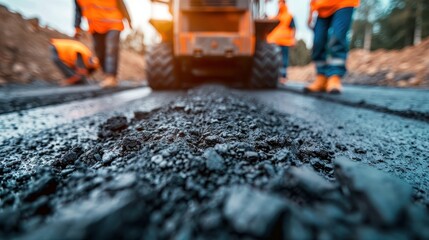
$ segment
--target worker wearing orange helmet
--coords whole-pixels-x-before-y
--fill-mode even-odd
[[[120,34],[124,27],[123,20],[126,19],[130,28],[131,28],[131,19],[123,1],[124,0],[75,0],[76,11],[75,18],[75,26],[76,30],[75,37],[79,37],[82,31],[80,26],[82,17],[86,18],[89,27],[88,31],[92,34],[93,38],[95,51],[100,61],[100,64],[106,76],[101,85],[104,88],[116,87],[118,85],[117,78],[117,74],[119,59],[119,46]]]
[[[85,82],[86,78],[87,77],[94,72],[99,68],[99,62],[98,58],[93,55],[90,49],[80,42],[75,40],[65,39],[51,39],[52,58],[54,62],[63,73],[67,79],[61,85],[72,85],[81,83]]]
[[[312,0],[311,5],[310,16],[308,22],[312,29],[313,16],[314,12],[318,14],[317,20],[314,29],[314,42],[312,58],[316,65],[317,71],[317,76],[315,81],[311,84],[305,87],[304,91],[309,92],[326,92],[334,94],[342,93],[342,85],[341,80],[346,73],[346,64],[349,48],[349,44],[347,40],[347,34],[350,29],[352,21],[353,9],[359,6],[360,0]]]
[[[270,44],[271,43],[275,44],[281,47],[280,48],[282,53],[282,67],[280,70],[281,77],[280,80],[280,84],[286,84],[287,80],[287,69],[289,61],[289,47],[295,46],[295,26],[294,19],[292,15],[289,11],[285,0],[278,0],[279,8],[279,12],[277,17],[280,22],[278,26],[268,35],[267,40]]]

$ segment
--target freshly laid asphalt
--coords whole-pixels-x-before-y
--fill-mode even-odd
[[[0,171],[3,177],[0,181],[0,238],[47,239],[274,239],[429,239],[426,227],[429,223],[429,130],[427,93],[422,90],[406,90],[347,86],[343,95],[305,94],[301,92],[302,85],[290,84],[284,89],[260,91],[233,89],[217,86],[205,86],[185,91],[155,92],[145,87],[81,99],[65,99],[60,96],[74,93],[58,89],[49,104],[25,104],[49,95],[49,91],[10,93],[0,93],[5,103],[13,98],[16,109],[0,115]]]

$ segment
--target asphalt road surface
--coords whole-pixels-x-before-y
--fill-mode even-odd
[[[0,92],[0,201],[0,238],[39,239],[311,239],[429,239],[429,104],[427,91],[358,87],[347,86],[343,95],[337,96],[321,94],[305,95],[300,92],[302,85],[292,84],[286,88],[262,91],[231,89],[220,86],[204,86],[186,91],[154,92],[148,88],[120,89],[110,93],[95,88],[32,90]]]

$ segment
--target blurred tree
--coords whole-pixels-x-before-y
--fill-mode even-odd
[[[121,41],[121,48],[129,50],[136,52],[140,54],[144,54],[145,50],[145,45],[144,41],[145,37],[144,34],[141,30],[137,29],[138,30],[134,30],[129,34]]]
[[[354,43],[360,45],[354,45],[354,47],[364,48],[364,49],[369,51],[372,47],[372,38],[374,30],[374,26],[379,17],[383,14],[383,10],[382,5],[380,0],[361,0],[361,5],[357,10],[355,16],[356,22],[353,27],[353,35],[352,42],[354,39]]]
[[[311,61],[311,53],[310,49],[307,48],[306,43],[302,40],[298,40],[295,46],[295,47],[290,48],[290,52],[289,61],[291,66],[304,66],[310,63]]]
[[[414,45],[420,44],[422,40],[422,36],[423,18],[423,9],[424,5],[423,4],[423,0],[416,0],[416,21],[415,30],[414,41]]]
[[[372,49],[372,45],[373,39],[374,29],[379,18],[385,13],[385,9],[383,9],[383,5],[381,4],[381,0],[361,0],[361,6],[356,10],[354,23],[352,27],[352,35],[351,44],[352,48],[362,48],[368,50],[368,51]]]
[[[424,37],[429,37],[429,1],[425,0],[391,0],[388,7],[387,11],[377,14],[372,29],[372,47],[369,49],[374,50],[382,48],[389,49],[400,49],[412,45],[419,44]],[[359,16],[359,11],[366,12],[363,10],[357,10],[356,19],[353,27],[352,48],[364,48],[365,44],[364,38],[366,19]],[[364,1],[361,9],[364,9],[366,3]]]

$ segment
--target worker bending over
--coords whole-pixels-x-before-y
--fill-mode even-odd
[[[314,29],[314,43],[312,55],[312,59],[315,63],[317,70],[317,76],[315,81],[303,90],[307,92],[326,92],[334,94],[339,94],[342,90],[341,80],[346,73],[346,64],[349,48],[349,44],[347,40],[347,34],[351,26],[354,9],[359,5],[359,0],[312,0],[311,5],[310,16],[308,22],[310,27],[312,27],[313,15],[316,11],[318,15]]]
[[[75,0],[76,11],[75,14],[75,28],[76,30],[75,37],[79,37],[82,31],[81,27],[81,20],[83,16],[88,20],[89,30],[93,37],[94,47],[96,54],[100,60],[100,64],[105,74],[105,78],[100,85],[105,88],[116,87],[118,84],[117,79],[117,75],[119,59],[119,48],[120,34],[124,27],[123,20],[126,19],[130,28],[131,28],[131,20],[123,0]]]
[[[292,15],[289,11],[285,0],[279,0],[279,12],[277,17],[280,22],[278,26],[268,35],[267,40],[270,43],[276,44],[276,45],[280,46],[282,54],[282,67],[280,70],[281,76],[280,80],[280,84],[286,84],[287,80],[287,71],[289,60],[289,47],[295,46],[295,25],[294,20]]]
[[[99,68],[99,62],[98,58],[93,55],[90,49],[80,42],[75,40],[65,39],[51,39],[52,58],[54,62],[58,67],[62,71],[66,78],[66,80],[62,82],[62,85],[72,85],[85,82],[87,77],[94,72]]]

